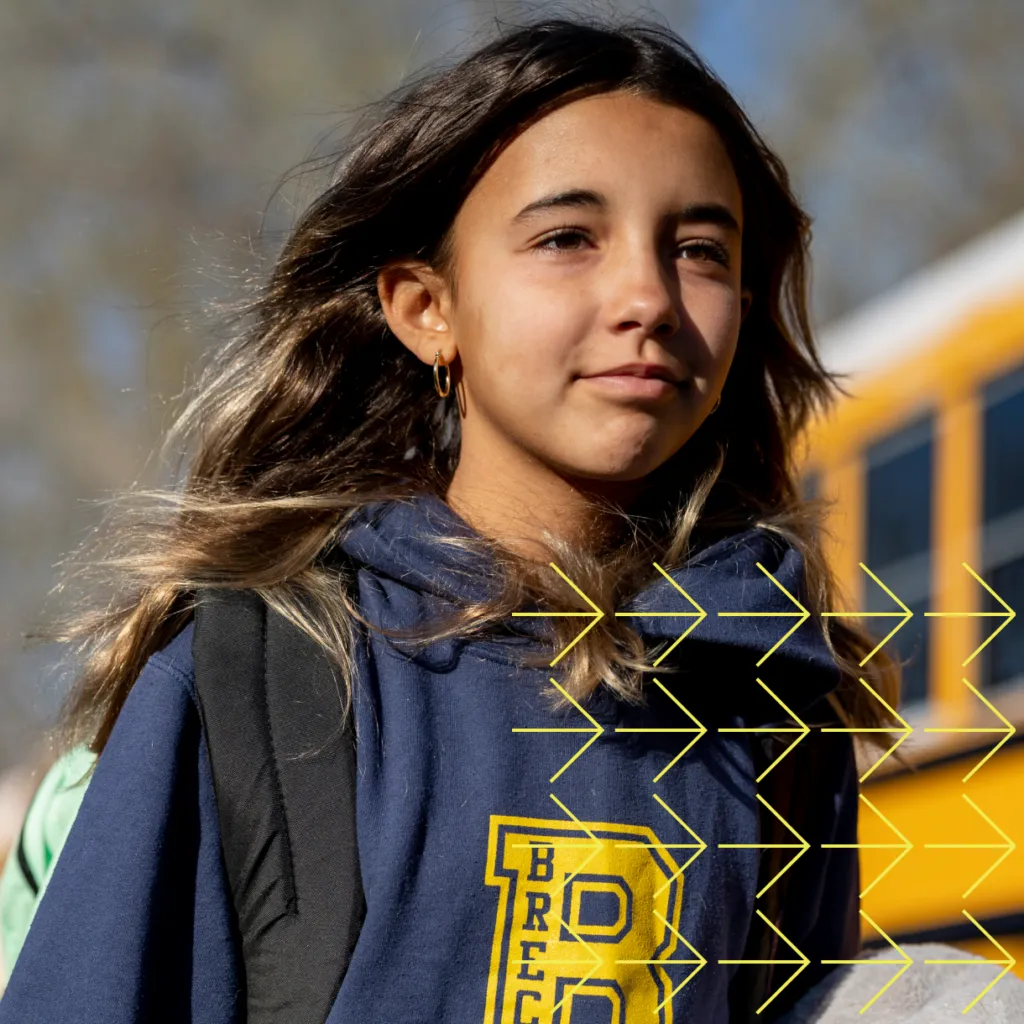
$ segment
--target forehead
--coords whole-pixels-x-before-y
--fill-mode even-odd
[[[742,222],[742,196],[731,161],[717,130],[699,114],[645,97],[619,92],[596,95],[569,103],[535,122],[505,148],[470,193],[459,216],[508,226],[521,207],[554,189],[584,187],[599,191],[609,197],[611,214],[617,207],[660,211],[691,203],[719,203],[728,207],[738,222]]]

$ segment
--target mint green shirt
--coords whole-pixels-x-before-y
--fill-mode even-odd
[[[31,922],[89,783],[82,779],[97,757],[82,745],[68,751],[55,762],[44,776],[27,811],[22,830],[21,845],[27,867],[39,888],[36,893],[19,860],[17,842],[12,847],[0,876],[0,945],[5,982],[9,977],[29,929]]]

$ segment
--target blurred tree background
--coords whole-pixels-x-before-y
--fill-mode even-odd
[[[276,183],[347,110],[378,97],[423,62],[470,47],[495,21],[577,9],[573,3],[533,6],[481,0],[352,2],[240,0],[81,0],[71,8],[51,0],[8,0],[0,6],[0,106],[6,126],[0,141],[0,769],[26,756],[66,682],[50,672],[53,651],[24,651],[21,635],[36,620],[59,559],[98,517],[95,500],[162,471],[146,459],[204,342],[170,315],[211,298],[230,297],[232,281],[247,269],[246,242],[262,228],[279,241],[302,197],[285,189],[267,206]],[[1020,75],[1024,4],[1014,0],[652,0],[644,5],[606,3],[581,9],[654,17],[686,37],[721,75],[789,166],[799,194],[815,219],[814,313],[819,324],[834,319],[1024,205],[1024,76]]]

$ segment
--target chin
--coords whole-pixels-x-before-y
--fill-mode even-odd
[[[607,462],[599,466],[577,467],[572,473],[576,478],[592,486],[609,485],[638,485],[652,472],[667,460],[646,462],[640,464],[633,462],[609,466]]]

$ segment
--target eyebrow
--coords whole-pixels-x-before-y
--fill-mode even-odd
[[[589,189],[575,188],[549,194],[526,205],[512,219],[513,224],[524,223],[553,208],[593,208],[600,212],[606,212],[610,205],[606,197],[602,193]],[[711,223],[740,234],[740,227],[734,215],[725,205],[714,202],[688,204],[675,212],[676,219],[682,223]]]

